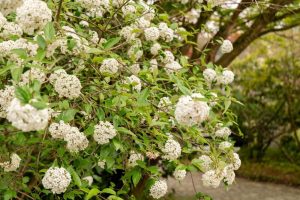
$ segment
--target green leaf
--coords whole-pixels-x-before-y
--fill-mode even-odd
[[[132,173],[132,178],[131,176],[134,186],[136,186],[141,179],[142,178],[142,174],[140,169],[138,168],[136,168]]]
[[[104,49],[110,49],[111,48],[118,43],[121,39],[121,37],[115,37],[117,38],[112,38],[110,39],[103,45]]]
[[[15,94],[18,99],[23,103],[25,104],[29,102],[31,98],[31,95],[29,91],[28,90],[28,89],[20,87],[17,87],[15,90]]]
[[[55,31],[54,26],[52,22],[48,22],[45,27],[44,30],[45,39],[49,41],[52,41],[55,37]]]
[[[10,71],[11,71],[11,75],[13,79],[16,83],[18,83],[21,77],[22,71],[23,73],[23,68],[19,66],[11,66]]]
[[[172,79],[174,79],[177,86],[182,93],[186,95],[190,95],[191,94],[190,90],[183,85],[182,81],[178,79],[175,75],[171,74]]]
[[[81,180],[79,176],[75,170],[74,170],[72,166],[69,166],[67,169],[70,173],[72,177],[72,180],[74,180],[74,183],[79,187],[81,187],[82,183],[81,184]]]
[[[150,95],[150,91],[149,88],[144,89],[141,93],[140,93],[138,98],[137,101],[137,106],[141,107],[144,106],[148,106],[149,104],[147,101],[148,96]]]
[[[74,119],[75,115],[77,112],[78,111],[74,109],[71,109],[67,110],[60,114],[58,118],[61,120],[62,120],[67,123],[68,122],[72,121]]]
[[[25,49],[12,49],[11,52],[17,55],[22,59],[26,59],[28,57],[27,53]]]
[[[100,192],[100,190],[96,188],[92,188],[94,189],[91,189],[85,197],[85,200],[88,200],[95,196],[97,196]]]
[[[40,48],[45,49],[46,47],[46,42],[43,36],[39,35],[38,34],[36,41],[37,39],[37,42]]]
[[[224,103],[225,105],[225,109],[223,113],[223,114],[226,113],[226,112],[230,106],[231,104],[231,100],[230,99],[226,99]]]
[[[116,193],[113,189],[109,188],[106,188],[102,190],[101,193],[105,193],[109,194],[116,195]]]
[[[36,101],[38,102],[31,102],[30,104],[34,107],[38,109],[43,109],[47,108],[47,104],[46,103],[41,101]]]

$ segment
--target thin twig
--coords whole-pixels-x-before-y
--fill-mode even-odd
[[[62,7],[63,0],[60,0],[59,3],[58,9],[56,15],[56,22],[59,22],[60,15]]]

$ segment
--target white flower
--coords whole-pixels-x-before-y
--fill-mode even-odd
[[[141,90],[142,84],[141,86],[141,81],[137,76],[133,75],[129,76],[131,77],[127,77],[126,82],[128,84],[132,85],[132,88],[138,92],[142,91]]]
[[[210,170],[211,169],[211,165],[213,161],[212,160],[210,157],[206,155],[203,155],[199,157],[199,159],[201,162],[201,167],[204,173],[205,172],[206,172]]]
[[[167,42],[171,42],[173,40],[174,36],[174,32],[173,30],[169,28],[167,24],[162,22],[162,23],[159,24],[160,37],[166,41]]]
[[[135,39],[136,37],[136,33],[133,32],[134,28],[130,26],[126,26],[122,28],[119,34],[127,40],[125,41],[131,41]]]
[[[81,179],[87,182],[89,186],[91,186],[93,182],[93,177],[91,176],[87,176]]]
[[[38,80],[41,84],[46,80],[46,75],[41,69],[37,68],[31,68],[31,69],[27,71],[23,74],[22,73],[21,80],[20,84],[23,85],[28,84],[32,81],[34,80]]]
[[[46,24],[52,20],[52,12],[48,7],[46,2],[39,0],[27,0],[23,2],[23,3],[16,11],[16,22],[20,25],[24,32],[31,35],[33,34],[35,30],[41,30],[44,28]]]
[[[129,69],[130,72],[135,75],[138,75],[141,69],[140,70],[140,65],[138,64],[134,64],[130,66]]]
[[[19,25],[12,22],[7,22],[3,24],[1,29],[1,25],[0,27],[0,30],[3,29],[0,33],[0,37],[5,38],[3,39],[8,39],[10,36],[15,35],[21,37],[23,33],[23,31],[21,27]]]
[[[92,35],[91,39],[90,39],[92,43],[97,44],[99,40],[98,33],[96,31],[92,31],[91,34]]]
[[[49,80],[49,81],[51,84],[55,84],[55,83],[58,79],[62,79],[64,77],[68,75],[64,69],[59,69],[55,71],[50,75]]]
[[[168,187],[167,186],[167,182],[164,180],[159,180],[157,181],[151,186],[150,191],[150,196],[154,198],[154,199],[158,199],[166,195]]]
[[[232,144],[230,142],[224,141],[219,144],[219,149],[222,151],[228,151],[232,146]]]
[[[171,138],[169,138],[166,142],[163,148],[162,149],[163,154],[164,152],[163,158],[167,160],[175,160],[180,157],[181,153],[181,147],[179,143],[173,139]]]
[[[221,49],[221,53],[224,54],[229,53],[233,50],[233,46],[230,40],[224,40],[220,48]]]
[[[169,63],[173,62],[175,58],[172,52],[170,51],[164,51],[164,57],[162,58],[162,62],[166,64]]]
[[[73,153],[77,153],[80,151],[85,150],[88,146],[89,142],[84,133],[80,132],[78,128],[76,127],[70,127],[69,131],[64,137],[64,141],[68,142],[66,147],[69,151]]]
[[[1,90],[0,91],[0,118],[5,118],[6,116],[7,111],[6,111],[10,104],[13,99],[14,99],[15,95],[15,90],[14,86],[5,86],[5,88]]]
[[[165,67],[167,71],[167,72],[171,73],[179,70],[183,68],[182,67],[177,61],[173,61],[171,62],[166,64]]]
[[[71,128],[72,128],[69,124],[63,123],[65,122],[61,120],[59,123],[51,123],[48,129],[51,136],[55,139],[64,139],[65,135],[69,133]]]
[[[206,172],[202,175],[202,178],[203,184],[206,188],[207,187],[217,188],[220,184],[222,180],[224,177],[224,176],[223,172],[219,172],[215,170],[210,170]]]
[[[21,159],[17,154],[13,153],[12,155],[11,153],[10,160],[11,161],[6,161],[2,163],[0,163],[0,167],[2,167],[6,173],[7,172],[16,171],[19,167],[21,160]]]
[[[103,73],[116,74],[118,71],[120,67],[120,66],[119,62],[115,59],[113,58],[109,58],[104,60],[103,61],[103,62],[100,68],[100,72]]]
[[[71,182],[71,176],[70,174],[65,168],[61,167],[62,168],[55,167],[51,167],[46,171],[45,175],[42,180],[42,183],[45,188],[51,190],[53,194],[59,194],[64,193]]]
[[[139,45],[132,45],[128,50],[127,55],[128,53],[128,55],[132,60],[137,61],[143,56],[143,51],[140,47]]]
[[[175,118],[179,124],[185,125],[187,126],[191,126],[202,123],[204,121],[208,119],[209,115],[210,108],[207,104],[206,102],[202,101],[201,100],[191,96],[182,96],[176,105],[175,112]]]
[[[135,151],[131,151],[130,154],[130,156],[127,162],[127,166],[130,167],[134,167],[138,165],[137,161],[139,160],[142,161],[144,160],[144,156],[142,154],[134,152]]]
[[[151,59],[150,62],[150,66],[149,70],[153,73],[154,71],[158,70],[158,63],[156,59]]]
[[[110,122],[106,121],[101,121],[93,128],[95,128],[93,136],[95,141],[99,144],[105,144],[109,143],[109,140],[113,139],[117,134],[117,132],[114,127]]]
[[[231,132],[231,131],[228,127],[224,127],[219,129],[215,132],[216,137],[226,138],[226,137],[230,136]]]
[[[203,73],[204,79],[209,83],[210,83],[216,80],[216,74],[215,70],[208,68],[204,70]]]
[[[83,20],[79,22],[79,24],[85,27],[88,27],[89,25],[90,24],[86,21]]]
[[[79,97],[81,93],[81,89],[82,87],[80,81],[75,75],[71,75],[65,74],[65,75],[60,77],[60,78],[55,81],[54,86],[55,91],[59,94],[60,97],[66,97],[69,99],[73,99]]]
[[[145,29],[151,26],[149,25],[151,24],[149,20],[147,20],[143,17],[139,17],[141,18],[137,19],[136,24],[138,27],[138,28],[143,29]]]
[[[171,111],[172,107],[172,103],[169,97],[162,97],[159,102],[158,106],[159,110],[164,112],[167,113]]]
[[[173,172],[173,176],[174,176],[176,180],[183,180],[186,176],[186,170],[176,170]]]
[[[144,31],[145,37],[147,41],[155,41],[159,39],[160,33],[158,28],[154,27],[149,27],[151,28],[146,28]]]
[[[234,73],[232,71],[228,70],[224,70],[221,76],[218,77],[218,81],[221,85],[222,84],[226,85],[232,83],[234,80]]]
[[[99,160],[97,164],[100,168],[104,169],[105,167],[105,165],[106,161],[104,160]]]
[[[153,55],[157,55],[159,52],[160,49],[161,51],[161,45],[158,43],[156,43],[152,45],[150,49],[151,54]]]
[[[197,10],[193,8],[194,9],[192,9],[188,12],[185,14],[185,19],[188,23],[195,24],[197,23],[200,16],[200,10]]]
[[[241,165],[241,161],[238,154],[237,153],[233,153],[233,161],[232,165],[233,163],[233,168],[234,170],[238,170],[239,169]]]
[[[0,12],[5,16],[13,12],[20,6],[23,4],[23,0],[0,0]]]
[[[234,183],[235,177],[235,173],[233,169],[233,166],[231,165],[229,165],[225,167],[224,170],[224,183],[225,181],[228,185],[232,185],[233,181]]]
[[[25,132],[42,130],[45,129],[48,123],[49,115],[47,107],[46,109],[39,110],[29,104],[22,105],[20,101],[16,98],[14,98],[11,102],[9,107],[7,109],[7,120],[11,122],[13,126]]]
[[[124,5],[122,8],[123,17],[124,16],[131,15],[136,13],[136,9],[134,5],[129,5],[131,4],[127,5]]]

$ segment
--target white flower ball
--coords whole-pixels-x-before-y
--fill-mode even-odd
[[[184,179],[186,176],[186,172],[187,174],[186,170],[175,170],[173,173],[173,177],[174,175],[175,179],[180,181]]]
[[[231,132],[231,131],[228,127],[224,127],[219,129],[215,132],[216,137],[226,138],[226,137],[230,136]]]
[[[179,143],[173,139],[171,138],[169,138],[166,142],[163,148],[162,149],[163,154],[164,152],[163,158],[167,160],[175,160],[180,157],[181,153],[181,147]]]
[[[168,72],[170,73],[175,72],[183,68],[182,67],[177,61],[173,61],[171,62],[166,64],[165,67],[167,71]]]
[[[138,165],[137,161],[139,160],[142,161],[144,160],[144,156],[142,154],[134,152],[133,150],[130,154],[130,156],[127,162],[127,167],[134,167]]]
[[[222,151],[227,151],[232,147],[232,143],[231,143],[227,141],[224,141],[219,144],[219,149]]]
[[[159,51],[160,49],[161,51],[161,45],[158,43],[156,43],[152,45],[150,49],[150,53],[153,55],[158,55]]]
[[[221,85],[222,84],[226,85],[232,83],[234,80],[234,73],[232,71],[228,70],[224,70],[221,76],[219,78],[218,76],[218,81]]]
[[[238,170],[239,169],[241,165],[241,161],[238,154],[237,153],[233,153],[233,161],[232,165],[233,163],[233,168],[234,170]]]
[[[149,27],[151,28],[146,28],[144,31],[145,37],[147,41],[155,41],[159,39],[160,33],[158,28],[154,27]]]
[[[12,153],[10,157],[10,161],[6,161],[2,163],[0,163],[0,168],[1,166],[4,170],[4,172],[8,172],[15,171],[19,168],[21,160],[21,159],[16,153]]]
[[[42,183],[45,188],[51,190],[53,194],[59,194],[64,193],[71,182],[71,176],[70,174],[65,168],[61,167],[62,168],[56,167],[51,167],[46,171],[45,175],[42,180]]]
[[[216,75],[217,75],[215,71],[215,70],[208,68],[204,70],[203,73],[204,79],[209,83],[210,83],[216,80]]]
[[[166,64],[169,63],[173,62],[175,58],[172,52],[170,51],[164,51],[164,57],[162,58],[162,62]]]
[[[220,48],[221,49],[221,53],[224,54],[229,53],[233,50],[233,46],[230,40],[224,40]]]
[[[7,120],[11,122],[13,126],[25,132],[36,131],[42,130],[45,129],[48,123],[49,115],[47,107],[46,109],[39,110],[29,104],[22,105],[20,101],[16,98],[14,98],[7,109]]]
[[[207,103],[196,98],[193,99],[192,96],[182,96],[176,105],[175,112],[175,118],[179,124],[185,125],[187,126],[191,126],[202,123],[204,121],[208,119],[209,115],[210,108],[207,104]]]
[[[81,88],[82,88],[80,80],[74,75],[65,75],[55,81],[54,86],[55,91],[59,94],[60,97],[66,97],[69,99],[74,99],[80,96],[81,92]]]
[[[10,104],[13,99],[14,99],[15,95],[15,90],[14,86],[5,86],[5,88],[1,90],[0,91],[0,118],[5,118],[7,113],[7,111],[6,111]]]
[[[111,58],[103,60],[103,62],[100,68],[100,72],[103,73],[116,74],[118,71],[120,66],[119,62],[115,59],[114,58]]]
[[[110,122],[106,121],[100,121],[96,126],[95,124],[94,130],[95,128],[93,136],[95,141],[99,144],[101,145],[109,143],[109,140],[113,139],[117,134],[117,132],[114,127]]]
[[[42,30],[45,26],[47,23],[52,21],[52,12],[48,7],[46,2],[39,0],[25,0],[21,6],[17,8],[16,13],[16,22],[20,25],[24,32],[30,35],[32,35],[33,34],[35,30]]]
[[[150,191],[150,196],[154,198],[154,199],[158,199],[166,195],[168,187],[167,186],[167,182],[164,180],[159,180],[157,181],[151,186]]]
[[[210,170],[211,169],[211,165],[213,161],[212,160],[210,157],[206,155],[203,155],[199,157],[199,159],[201,162],[201,167],[204,173],[205,172],[206,172]]]

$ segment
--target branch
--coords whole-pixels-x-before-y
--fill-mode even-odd
[[[266,34],[273,32],[279,32],[287,30],[293,28],[297,26],[300,26],[300,22],[293,24],[280,28],[271,28],[267,30],[263,31],[259,34],[259,38],[260,37]]]
[[[60,0],[59,3],[58,9],[56,15],[56,20],[54,21],[59,22],[60,15],[62,7],[63,0]]]

